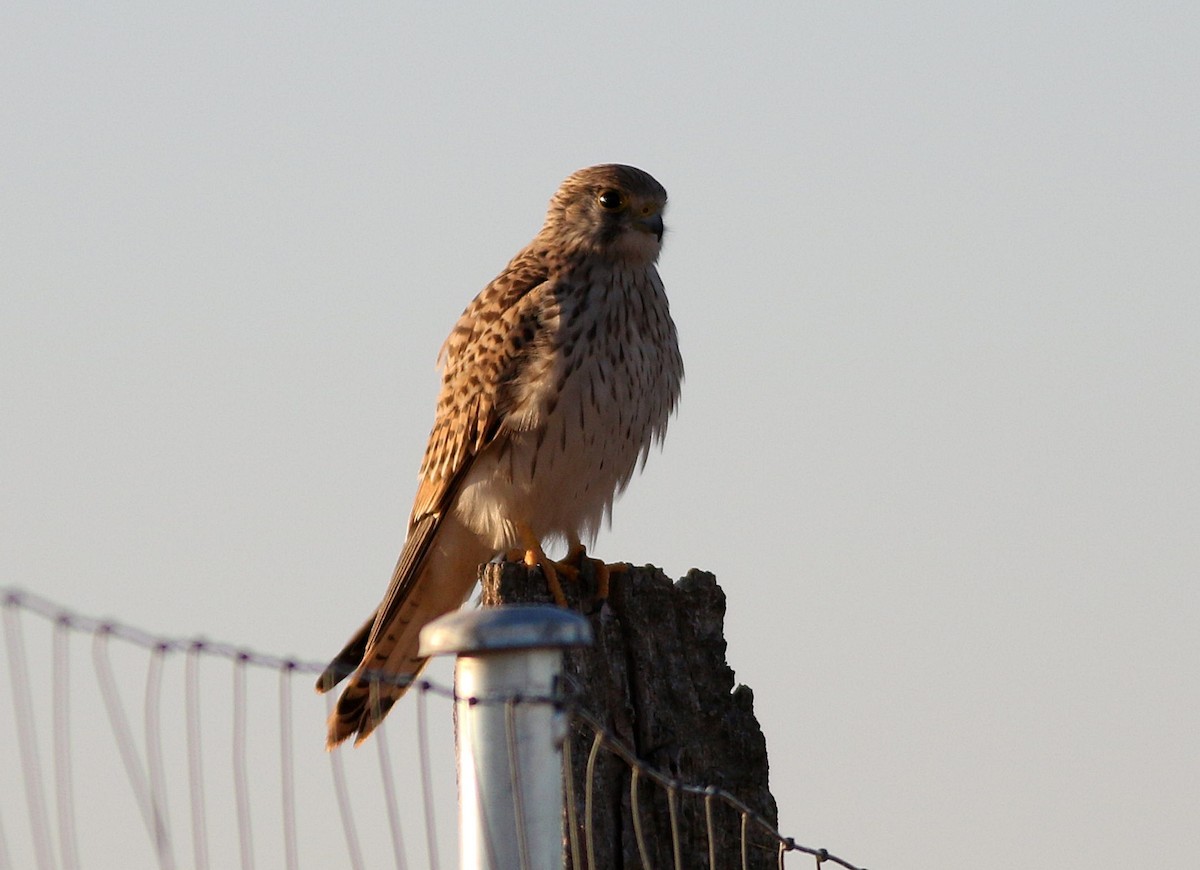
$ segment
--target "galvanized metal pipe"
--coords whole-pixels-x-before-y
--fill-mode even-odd
[[[455,654],[456,733],[459,797],[460,865],[463,870],[560,870],[563,858],[562,816],[563,788],[561,750],[567,724],[560,706],[553,701],[561,696],[562,648],[592,643],[590,625],[582,616],[555,606],[511,606],[455,611],[421,630],[421,655]]]

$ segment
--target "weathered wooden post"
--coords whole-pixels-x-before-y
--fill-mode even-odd
[[[608,603],[596,606],[594,572],[586,565],[577,583],[563,582],[572,610],[586,614],[596,640],[592,646],[569,649],[564,669],[574,698],[647,765],[685,783],[714,786],[732,794],[770,824],[777,827],[777,807],[768,787],[768,765],[765,739],[753,712],[753,694],[747,686],[735,686],[733,670],[726,664],[723,628],[725,597],[712,574],[694,570],[675,583],[654,567],[637,567],[613,576]],[[744,829],[747,867],[777,868],[778,842],[752,823],[743,829],[741,816],[725,805],[694,794],[671,795],[642,776],[637,791],[638,820],[649,867],[709,868],[712,854],[718,868],[741,868]],[[592,770],[592,818],[584,818],[588,763],[593,745],[593,732],[581,727],[569,735],[579,843],[585,842],[590,827],[596,870],[644,867],[634,822],[631,767],[610,753],[598,753]],[[547,603],[552,600],[540,572],[515,563],[486,565],[481,574],[484,604]],[[564,847],[564,866],[571,866],[571,849]],[[587,866],[586,850],[580,850],[583,866]]]

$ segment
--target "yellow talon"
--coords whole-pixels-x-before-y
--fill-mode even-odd
[[[597,599],[601,601],[607,600],[610,590],[610,575],[627,572],[631,567],[627,562],[607,563],[601,560],[588,557],[585,546],[577,539],[570,542],[568,553],[563,561],[577,566],[576,576],[585,561],[591,563],[596,580],[597,588]]]
[[[523,561],[528,568],[541,567],[551,593],[556,603],[562,607],[567,607],[568,603],[558,578],[557,564],[546,556],[538,539],[527,526],[521,524],[516,527],[524,548]]]
[[[559,606],[567,607],[568,603],[559,578],[564,576],[573,582],[578,582],[584,562],[592,564],[597,586],[597,599],[604,602],[609,596],[611,575],[625,573],[632,567],[625,562],[609,563],[588,557],[585,546],[577,539],[570,541],[567,555],[560,561],[550,559],[541,547],[540,541],[528,526],[519,523],[516,528],[522,546],[507,552],[507,558],[511,561],[522,561],[528,568],[541,567],[551,593]]]
[[[583,562],[586,558],[586,548],[579,540],[574,540],[570,542],[568,552],[561,562],[581,567]]]
[[[609,564],[601,560],[593,560],[597,581],[597,598],[601,601],[606,601],[609,595],[611,574],[624,574],[630,570],[630,564],[622,562]]]

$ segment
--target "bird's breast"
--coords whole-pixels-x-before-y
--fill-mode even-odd
[[[513,401],[495,441],[478,457],[460,492],[459,509],[464,519],[499,550],[516,546],[514,524],[524,522],[540,536],[593,538],[616,495],[626,487],[640,459],[663,433],[679,392],[681,367],[675,331],[658,274],[652,268],[640,276],[620,274],[576,288],[567,288],[547,305],[547,322],[515,384]]]

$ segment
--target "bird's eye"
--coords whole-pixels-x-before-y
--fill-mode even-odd
[[[620,209],[624,206],[625,202],[624,198],[618,190],[608,189],[599,194],[598,201],[602,208],[609,211],[616,211]]]

